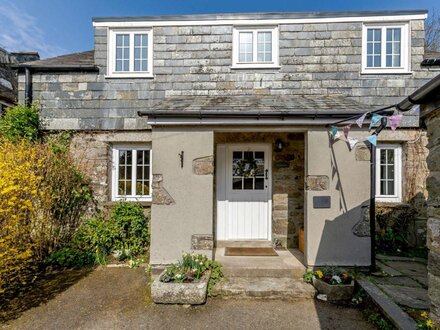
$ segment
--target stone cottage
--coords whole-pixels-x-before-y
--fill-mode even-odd
[[[427,11],[380,11],[376,12],[303,12],[135,17],[94,17],[95,50],[28,63],[20,67],[19,85],[21,101],[39,101],[45,129],[49,132],[73,130],[72,150],[91,178],[97,199],[103,205],[122,199],[139,201],[151,208],[151,264],[165,264],[175,261],[183,251],[197,251],[218,258],[223,248],[235,245],[248,246],[281,246],[307,266],[326,265],[368,266],[370,262],[370,242],[367,213],[370,182],[370,161],[369,144],[363,141],[369,134],[369,115],[363,127],[352,125],[349,136],[360,140],[352,149],[344,138],[332,139],[327,124],[395,104],[410,92],[427,82],[434,75],[432,67],[420,65],[424,59],[424,23]],[[381,133],[378,143],[377,200],[389,203],[406,202],[424,188],[409,183],[423,181],[427,171],[417,167],[410,150],[420,138],[417,114],[406,114],[397,132],[387,129]]]

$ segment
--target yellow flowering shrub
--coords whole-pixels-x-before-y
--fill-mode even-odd
[[[39,168],[46,166],[44,156],[28,142],[22,141],[15,144],[3,139],[0,143],[0,225],[1,229],[0,236],[0,294],[7,283],[19,284],[27,280],[34,264],[34,251],[31,236],[31,216],[35,211],[36,206],[34,201],[40,199],[44,192],[40,189],[43,179],[39,173]]]
[[[43,143],[32,143],[25,140],[12,141],[0,138],[0,295],[6,290],[13,289],[27,283],[35,273],[35,267],[44,260],[47,255],[70,240],[79,224],[80,218],[90,200],[90,193],[86,181],[76,168],[68,152],[54,153],[48,145]]]

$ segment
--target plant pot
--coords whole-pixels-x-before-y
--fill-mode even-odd
[[[354,281],[352,280],[350,284],[344,284],[332,285],[325,282],[315,277],[313,279],[313,284],[319,293],[327,295],[327,300],[336,302],[338,301],[351,300],[354,290]]]
[[[151,294],[153,302],[159,304],[186,304],[195,305],[204,304],[206,301],[208,284],[211,274],[211,270],[207,270],[198,282],[186,283],[164,282],[160,280],[165,273],[165,271],[161,273],[161,275],[155,279],[151,285]]]

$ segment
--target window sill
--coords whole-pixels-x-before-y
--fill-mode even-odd
[[[130,202],[151,203],[152,201],[152,197],[112,197],[112,198],[111,202],[115,202],[124,201]]]
[[[394,203],[395,204],[401,203],[401,198],[397,197],[376,197],[375,200],[377,203],[392,204]]]
[[[113,201],[108,201],[103,204],[106,206],[111,207],[115,206],[120,202],[117,200],[111,200]],[[153,204],[152,203],[151,201],[140,201],[136,203],[138,203],[143,207],[149,207]],[[129,200],[128,200],[128,202],[133,202]]]
[[[115,74],[105,75],[104,78],[107,79],[119,79],[124,78],[137,79],[154,79],[154,75],[152,74],[143,74],[129,73],[125,73],[123,74]]]
[[[245,65],[236,65],[230,66],[230,69],[236,70],[239,69],[270,69],[277,70],[281,68],[281,66],[272,64],[269,65],[265,64],[247,64]]]
[[[361,71],[361,75],[410,75],[414,72],[404,69],[391,70],[389,69],[380,69],[368,70],[364,69]]]

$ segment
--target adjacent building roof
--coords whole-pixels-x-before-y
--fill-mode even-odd
[[[251,19],[260,20],[283,19],[299,19],[322,18],[352,17],[379,16],[421,15],[428,14],[428,10],[384,10],[382,11],[328,11],[296,12],[274,12],[238,13],[204,14],[176,15],[148,16],[143,16],[129,17],[125,16],[121,17],[96,17],[92,18],[93,22],[116,22],[139,21],[190,21],[195,20],[199,21],[210,20],[234,20]]]
[[[437,51],[425,50],[424,58],[422,62],[421,63],[422,66],[440,66],[440,52]]]
[[[56,71],[54,70],[63,71],[80,70],[87,71],[92,70],[97,70],[97,67],[94,62],[94,50],[89,51],[81,52],[64,55],[59,56],[42,60],[35,61],[22,63],[20,65],[16,65],[17,68],[30,68],[36,71]]]

